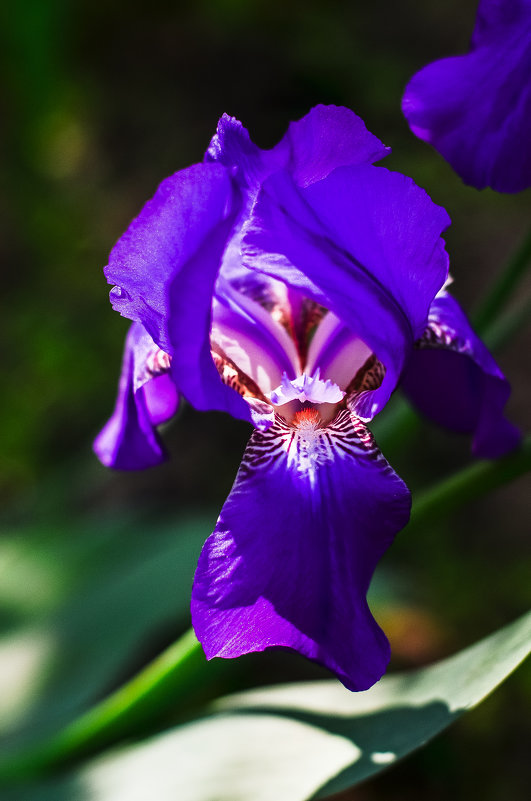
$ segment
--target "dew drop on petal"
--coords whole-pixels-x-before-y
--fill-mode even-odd
[[[110,296],[111,302],[114,300],[126,300],[130,299],[130,297],[126,290],[121,287],[117,285],[110,290]]]

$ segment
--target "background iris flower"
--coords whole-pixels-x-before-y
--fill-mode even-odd
[[[518,192],[531,185],[531,147],[529,133],[531,124],[531,0],[480,0],[469,54],[439,60],[425,67],[410,80],[402,100],[402,109],[414,134],[433,145],[453,167],[466,183],[481,189],[488,186],[500,192]]]
[[[389,152],[356,115],[344,108],[319,106],[290,127],[285,137],[270,151],[259,150],[238,121],[224,115],[202,163],[168,177],[113,249],[106,272],[114,308],[134,321],[126,343],[119,395],[113,416],[95,442],[96,452],[105,465],[141,469],[165,458],[155,427],[175,414],[180,394],[198,409],[224,410],[255,425],[235,483],[200,557],[192,595],[192,623],[207,656],[233,657],[274,646],[289,647],[333,670],[349,689],[364,690],[380,678],[389,660],[389,644],[368,609],[366,594],[377,562],[409,517],[410,493],[378,449],[366,425],[385,405],[399,381],[425,414],[455,430],[472,433],[474,453],[493,458],[516,446],[520,436],[502,415],[510,388],[490,354],[473,332],[463,312],[446,291],[448,258],[441,235],[450,219],[410,178],[372,165]]]

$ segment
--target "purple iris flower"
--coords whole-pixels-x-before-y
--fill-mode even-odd
[[[502,415],[510,387],[454,300],[444,290],[449,264],[441,234],[450,219],[410,178],[372,165],[389,152],[356,115],[344,108],[318,106],[294,124],[276,147],[266,152],[255,146],[239,122],[224,115],[203,161],[166,179],[113,249],[106,272],[114,308],[134,321],[127,340],[115,413],[94,444],[105,465],[140,469],[164,458],[156,427],[175,412],[180,394],[198,410],[221,409],[255,426],[233,487],[199,559],[192,595],[192,622],[207,657],[233,657],[274,646],[293,649],[333,670],[350,690],[368,689],[383,673],[389,660],[389,644],[370,612],[365,596],[376,564],[410,515],[410,492],[383,457],[366,425],[385,405],[400,379],[424,412],[453,429],[473,433],[476,454],[494,457],[516,445],[519,436]]]
[[[531,142],[529,134],[531,127],[531,0],[481,0],[469,54],[443,59],[426,66],[411,79],[404,94],[402,109],[414,134],[433,145],[453,167],[466,183],[481,189],[488,186],[500,192],[518,192],[531,186]]]

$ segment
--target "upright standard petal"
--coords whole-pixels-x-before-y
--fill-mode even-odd
[[[244,186],[254,194],[263,178],[281,166],[272,150],[263,150],[253,143],[247,130],[239,120],[225,113],[219,120],[216,131],[205,154],[205,162],[217,162],[227,167],[235,168],[237,181]]]
[[[444,291],[435,300],[431,306],[427,328],[422,338],[418,341],[404,376],[402,386],[407,395],[423,414],[437,423],[456,431],[473,434],[472,452],[478,457],[497,458],[515,448],[520,443],[520,435],[516,428],[505,419],[503,411],[510,394],[510,386],[487,348],[473,331],[465,314],[455,299]]]
[[[336,314],[376,355],[387,369],[381,388],[361,398],[362,406],[355,412],[368,420],[382,408],[396,385],[413,342],[423,331],[431,302],[447,277],[448,259],[440,234],[449,223],[448,215],[407,177],[378,167],[359,166],[338,168],[325,179],[306,188],[298,188],[284,171],[270,177],[262,187],[243,238],[243,262],[250,268],[282,280]]]
[[[236,179],[242,189],[244,197],[242,209],[223,259],[222,276],[240,285],[249,282],[249,271],[242,266],[240,258],[242,227],[248,218],[261,185],[270,175],[282,169],[286,169],[298,185],[306,186],[327,176],[331,171],[340,166],[373,163],[389,154],[390,148],[383,145],[379,139],[369,132],[361,118],[345,107],[318,105],[300,120],[291,123],[283,139],[271,150],[263,150],[253,143],[246,128],[236,119],[224,113],[218,124],[217,130],[205,155],[205,162],[214,161],[234,170]],[[255,274],[254,279],[264,292],[274,281]]]
[[[426,66],[411,79],[406,89],[402,103],[402,110],[412,130],[417,136],[433,145],[467,183],[479,189],[489,186],[500,192],[518,192],[531,185],[531,144],[529,134],[531,124],[531,0],[481,0],[471,51],[466,55],[444,59]]]
[[[260,183],[277,170],[286,169],[298,185],[307,186],[322,179],[339,166],[371,164],[387,156],[392,150],[367,130],[363,120],[348,108],[332,105],[317,105],[300,120],[290,123],[288,130],[280,142],[270,150],[262,150],[253,143],[246,128],[236,119],[224,113],[218,124],[217,130],[205,155],[205,161],[216,161],[228,167],[236,167],[242,183],[256,191]]]
[[[111,300],[114,308],[129,319],[141,322],[157,344],[171,354],[171,344],[168,331],[169,303],[169,286],[191,262],[203,264],[207,273],[218,272],[225,243],[237,208],[237,203],[230,174],[223,166],[212,164],[197,164],[181,171],[163,181],[152,199],[146,203],[140,214],[131,224],[112,250],[105,274],[108,282],[117,286],[111,291]]]
[[[368,131],[362,119],[345,107],[318,105],[300,120],[290,123],[288,131],[275,150],[283,154],[282,165],[291,175],[297,185],[305,187],[323,179],[338,167],[375,163],[390,154],[391,148],[386,146],[375,136]]]
[[[369,433],[346,411],[341,411],[333,423],[324,428],[314,427],[310,410],[297,429],[288,426],[279,418],[267,432],[253,432],[232,490],[222,510],[215,530],[205,544],[195,576],[192,598],[192,623],[208,659],[217,656],[228,658],[277,646],[293,649],[333,670],[350,690],[365,690],[379,679],[389,660],[389,644],[368,609],[366,595],[375,565],[409,517],[410,499],[408,490],[377,449]]]
[[[110,292],[113,305],[122,315],[141,322],[159,346],[171,355],[173,374],[183,395],[198,409],[218,409],[247,420],[251,419],[249,407],[233,390],[222,382],[210,354],[210,335],[213,293],[224,251],[240,209],[241,199],[228,170],[220,164],[198,164],[175,174],[161,184],[154,197],[145,207],[113,249],[105,274],[109,282],[118,285]]]
[[[141,469],[158,464],[167,457],[155,427],[170,419],[177,410],[179,400],[177,388],[171,376],[167,354],[160,350],[140,323],[133,323],[126,338],[118,395],[113,414],[94,442],[94,452],[105,466],[127,470]]]

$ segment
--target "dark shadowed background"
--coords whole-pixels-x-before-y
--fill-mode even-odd
[[[456,295],[470,313],[525,234],[531,213],[531,193],[509,196],[466,188],[439,155],[411,134],[400,112],[400,98],[409,76],[430,60],[466,50],[475,14],[475,0],[372,2],[357,0],[199,0],[184,2],[23,0],[0,8],[1,65],[4,84],[1,141],[3,151],[0,238],[2,273],[0,443],[3,538],[0,542],[0,622],[6,637],[41,609],[42,586],[51,609],[72,591],[83,569],[96,582],[99,572],[72,553],[109,535],[126,562],[131,528],[135,543],[175,517],[215,516],[229,490],[249,432],[247,426],[215,413],[201,415],[186,407],[164,434],[172,459],[162,467],[138,474],[112,473],[97,465],[90,442],[112,409],[127,322],[111,310],[102,270],[110,248],[165,176],[201,159],[223,111],[240,118],[261,147],[274,146],[289,124],[318,102],[346,105],[363,117],[369,129],[394,149],[385,166],[411,175],[451,216],[453,223],[446,235]],[[516,617],[529,606],[529,482],[524,478],[426,531],[400,535],[378,574],[373,604],[394,648],[394,668],[422,664],[458,649]],[[512,799],[526,799],[526,706],[531,699],[530,675],[522,671],[487,702],[425,750],[382,777],[340,797],[347,799]],[[467,440],[425,426],[386,454],[414,491],[469,461]],[[527,328],[496,354],[514,389],[508,413],[524,430],[529,430],[531,398],[528,371],[531,336]],[[153,626],[118,668],[115,664],[100,692],[118,683],[164,646],[187,621],[168,608],[168,618]],[[322,675],[297,657],[284,654],[243,659],[243,684]],[[46,544],[29,573],[12,571],[33,541]],[[62,573],[57,564],[65,547],[70,556]],[[514,304],[531,291],[529,280]]]

